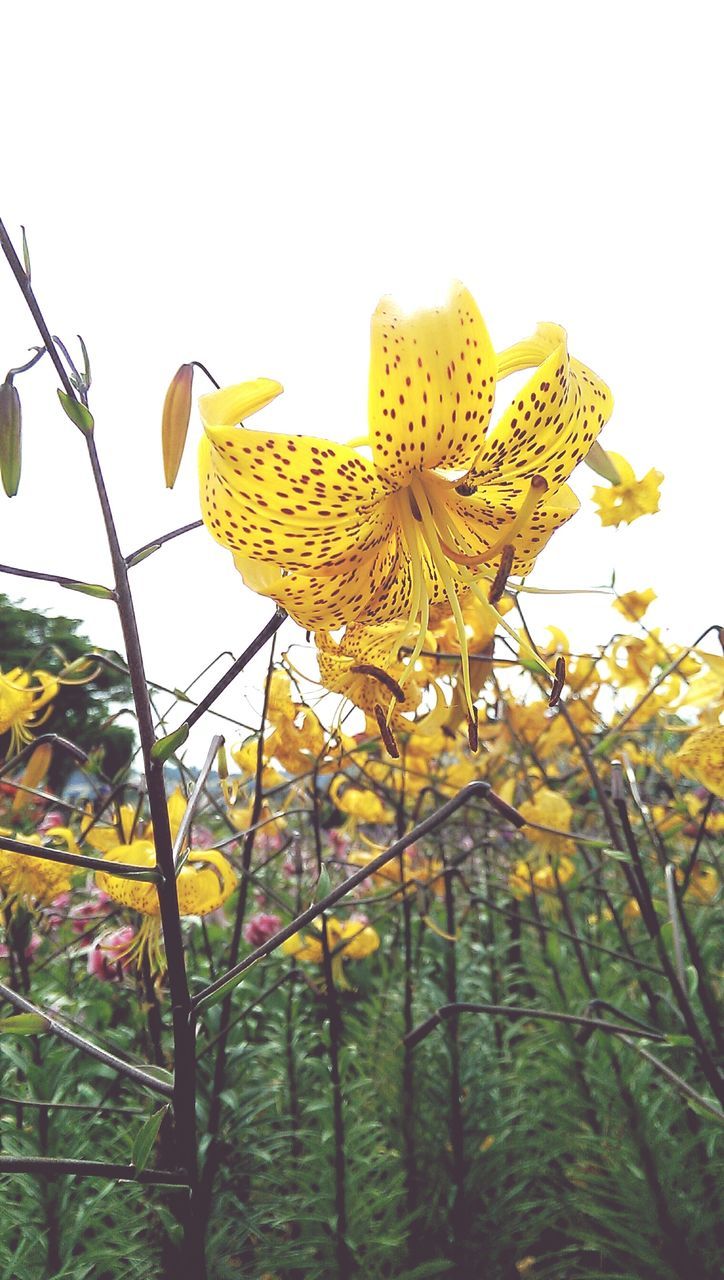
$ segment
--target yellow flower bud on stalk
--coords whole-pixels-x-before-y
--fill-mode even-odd
[[[48,743],[41,743],[35,748],[27,762],[21,781],[23,788],[38,788],[45,777],[50,766],[52,755],[52,745]],[[10,812],[16,813],[31,797],[26,790],[17,789]]]
[[[165,481],[168,488],[174,487],[183,454],[190,418],[192,400],[193,364],[183,364],[177,371],[170,384],[165,397],[162,419],[162,447]]]
[[[7,496],[12,498],[18,492],[21,469],[21,430],[22,422],[20,397],[11,379],[7,378],[0,386],[0,471],[3,487]]]

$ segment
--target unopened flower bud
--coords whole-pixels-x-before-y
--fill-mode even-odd
[[[190,419],[192,400],[193,364],[182,364],[175,374],[170,384],[165,397],[162,420],[162,449],[165,480],[168,488],[173,488],[178,472],[183,454]]]
[[[18,490],[21,470],[21,405],[19,395],[11,379],[7,378],[0,386],[0,473],[4,490],[8,497],[16,496]]]
[[[30,799],[28,789],[37,789],[45,777],[51,762],[52,754],[52,745],[48,743],[41,743],[35,747],[28,760],[21,779],[22,788],[18,788],[11,807],[11,812],[17,812]]]

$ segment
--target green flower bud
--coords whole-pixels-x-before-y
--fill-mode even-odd
[[[8,497],[14,497],[18,491],[21,469],[21,405],[19,395],[11,379],[7,378],[0,386],[0,471],[3,487]]]

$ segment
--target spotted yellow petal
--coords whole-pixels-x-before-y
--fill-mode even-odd
[[[265,433],[226,426],[207,426],[199,450],[200,493],[203,519],[217,541],[243,557],[297,571],[322,565],[352,568],[370,551],[376,550],[390,534],[391,518],[384,491],[370,463],[352,448],[309,437]]]
[[[529,479],[537,475],[543,476],[552,490],[566,481],[581,458],[585,456],[612,412],[613,402],[609,389],[596,374],[568,354],[565,331],[558,325],[542,324],[532,339],[511,349],[500,357],[502,370],[509,372],[538,363],[535,374],[528,380],[492,431],[488,433],[485,445],[466,480],[471,486],[478,482],[497,483],[504,477]]]
[[[405,315],[391,299],[383,299],[373,316],[369,392],[370,438],[374,460],[380,471],[400,484],[414,471],[439,467],[454,469],[469,466],[478,450],[493,407],[497,359],[480,313],[469,291],[458,283],[445,307]]]
[[[235,562],[247,584],[276,600],[303,627],[313,630],[331,630],[366,615],[371,600],[388,601],[384,619],[401,616],[398,601],[404,581],[404,563],[399,552],[397,539],[392,539],[361,559],[350,570],[334,572],[283,573],[278,569],[276,580],[268,573],[249,572],[247,559],[234,556]]]

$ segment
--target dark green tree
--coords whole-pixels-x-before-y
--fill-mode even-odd
[[[130,683],[122,673],[99,661],[97,674],[89,684],[62,685],[43,730],[60,734],[94,756],[104,773],[111,778],[129,764],[135,743],[135,734],[132,728],[108,721],[123,707],[131,704]],[[30,609],[0,593],[0,669],[6,672],[16,667],[47,670],[56,675],[66,664],[93,652],[120,664],[122,660],[116,652],[97,649],[81,629],[82,621],[64,616],[49,616],[46,612]],[[61,752],[55,752],[48,780],[52,789],[59,790],[73,767],[73,762]],[[0,760],[9,746],[9,735],[0,736]]]

